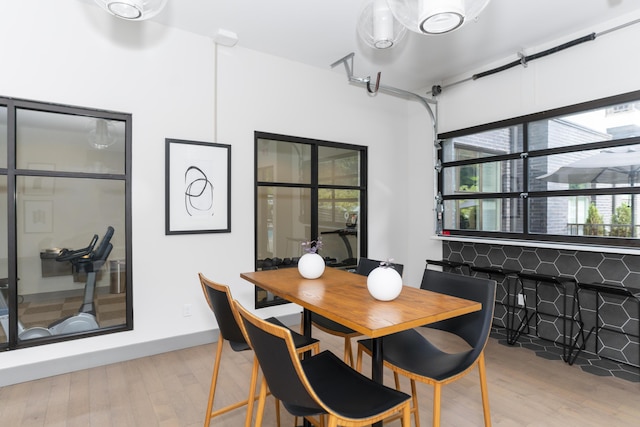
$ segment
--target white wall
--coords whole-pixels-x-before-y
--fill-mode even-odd
[[[411,255],[407,237],[412,225],[406,222],[410,195],[407,140],[412,128],[407,119],[407,101],[389,96],[368,97],[362,88],[350,86],[342,71],[320,70],[239,48],[220,48],[216,59],[216,48],[211,40],[149,22],[128,22],[109,16],[92,4],[69,0],[25,0],[0,3],[0,38],[4,40],[0,73],[0,95],[5,96],[132,113],[133,119],[133,272],[134,331],[61,343],[0,353],[0,385],[172,349],[216,336],[208,333],[215,323],[205,303],[196,274],[201,271],[214,280],[230,284],[236,297],[245,305],[253,308],[253,288],[239,278],[239,273],[253,269],[253,164],[253,132],[257,130],[369,146],[369,256],[380,258],[391,257],[410,266],[412,258],[419,259],[421,268],[424,256]],[[165,137],[232,144],[232,233],[171,236],[164,235],[164,161]],[[262,316],[292,314],[298,309],[290,304],[259,311]],[[183,305],[192,304],[192,317],[183,317]]]
[[[235,296],[248,305],[253,297],[253,288],[238,277],[238,272],[251,270],[253,266],[254,218],[253,132],[259,131],[368,146],[369,244],[368,257],[382,259],[393,258],[398,262],[408,263],[410,258],[406,241],[409,226],[406,215],[408,207],[407,190],[408,170],[403,166],[407,161],[407,101],[387,95],[368,96],[364,88],[348,84],[346,76],[342,71],[321,70],[236,47],[232,48],[218,47],[218,141],[234,145],[232,166],[234,194],[242,196],[234,198],[234,213],[232,228],[242,244],[232,251],[233,259],[229,260],[229,252],[224,248],[209,264],[202,267],[205,275],[230,283]],[[289,306],[261,310],[266,314],[289,312],[299,309]],[[234,267],[221,272],[220,263],[236,263]]]
[[[640,56],[636,54],[636,42],[640,36],[640,24],[636,24],[598,36],[594,40],[530,62],[527,67],[520,66],[486,77],[463,83],[447,88],[447,84],[462,80],[476,73],[489,70],[517,59],[516,52],[512,56],[477,69],[443,83],[443,93],[438,97],[440,113],[439,132],[445,132],[496,121],[638,90],[640,86],[638,71],[640,67]],[[615,20],[607,22],[545,45],[526,47],[526,55],[534,54],[594,32],[598,34],[636,20],[640,18],[640,11]]]

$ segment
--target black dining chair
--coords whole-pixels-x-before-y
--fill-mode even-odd
[[[468,343],[469,349],[451,354],[442,350],[427,339],[416,328],[383,337],[383,355],[384,365],[393,371],[398,388],[398,373],[410,379],[413,398],[413,411],[416,427],[419,427],[419,412],[415,381],[434,385],[433,418],[433,427],[439,427],[440,420],[441,387],[462,377],[468,373],[477,365],[479,372],[485,426],[490,427],[491,423],[484,356],[484,349],[490,335],[495,300],[496,282],[490,279],[473,277],[426,269],[420,288],[482,303],[482,309],[476,312],[430,324],[425,327],[441,330],[457,335]],[[372,355],[372,339],[358,341],[357,358],[357,370],[361,368],[363,352]]]
[[[248,341],[254,350],[263,373],[255,426],[261,427],[267,386],[273,395],[294,416],[307,418],[315,416],[328,417],[328,427],[342,426],[353,427],[368,425],[393,416],[401,416],[403,427],[410,427],[410,396],[404,393],[387,387],[368,378],[356,371],[328,350],[301,360],[297,357],[291,331],[256,317],[245,309],[236,301],[236,310],[240,317]]]
[[[219,333],[206,414],[204,426],[209,426],[212,418],[226,413],[243,406],[247,405],[246,427],[250,426],[253,410],[253,404],[257,397],[255,396],[258,374],[258,362],[256,357],[254,359],[248,399],[221,408],[214,411],[213,406],[224,342],[228,341],[232,350],[237,352],[251,349],[238,323],[238,319],[229,287],[212,281],[199,272],[199,278],[207,303],[213,312],[219,327]],[[292,331],[296,354],[301,354],[308,351],[319,353],[319,343],[317,339],[307,338]],[[268,322],[284,327],[282,323],[276,318],[268,318]],[[279,408],[277,404],[276,409],[279,427]]]
[[[360,333],[316,313],[311,313],[311,321],[313,325],[324,332],[344,339],[344,361],[353,367],[353,354],[352,350],[351,339],[360,336]],[[360,257],[355,273],[367,277],[372,270],[380,266],[381,261]],[[403,270],[403,264],[392,263],[393,268],[402,276]]]

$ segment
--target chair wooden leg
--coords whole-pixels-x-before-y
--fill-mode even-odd
[[[478,359],[478,365],[480,381],[481,391],[483,406],[484,417],[485,427],[491,427],[491,419],[490,412],[488,391],[486,375],[486,369],[485,365],[484,352],[482,352]]]
[[[394,381],[396,390],[401,391],[399,376],[399,374],[398,373],[394,371],[393,373],[394,377]]]
[[[348,364],[352,368],[354,363],[353,357],[350,337],[345,337],[344,340],[344,362]]]
[[[410,405],[405,405],[405,406],[402,411],[402,427],[410,427],[411,424],[410,420],[411,414],[411,410]],[[416,427],[418,427],[417,424]]]
[[[207,412],[204,423],[205,427],[209,426],[213,418],[241,407],[247,404],[247,414],[244,425],[249,426],[251,421],[254,401],[259,398],[255,394],[257,382],[259,366],[257,359],[254,358],[254,365],[252,371],[250,390],[250,395],[247,399],[213,411],[213,407],[222,355],[225,339],[220,335],[218,340],[215,359],[207,407]]]
[[[218,339],[213,371],[211,382],[209,395],[208,400],[207,411],[204,424],[205,427],[209,427],[212,416],[213,403],[215,394],[216,387],[220,364],[224,343],[224,339],[221,334]]]
[[[257,386],[258,375],[259,369],[259,363],[257,357],[254,356],[252,371],[252,376],[251,378],[249,395],[247,405],[247,412],[245,422],[245,427],[250,427],[253,414],[253,407],[255,399],[255,394]]]
[[[416,382],[415,380],[411,380],[411,384],[412,402],[413,407],[411,411],[409,412],[413,412],[415,421],[415,427],[420,427],[419,410],[418,398],[417,391]]]
[[[363,351],[360,345],[358,345],[357,353],[356,366],[356,370],[359,372],[361,372],[362,367]]]
[[[441,397],[442,386],[438,383],[435,383],[434,386],[433,412],[433,427],[440,427]]]
[[[279,427],[280,427],[281,423],[280,412],[280,403],[279,399],[275,399],[275,403],[276,421],[276,426]]]
[[[264,413],[264,410],[267,392],[267,385],[266,380],[263,375],[262,379],[259,396],[256,418],[255,427],[261,427]]]

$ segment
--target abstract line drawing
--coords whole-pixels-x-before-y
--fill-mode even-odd
[[[231,145],[215,143],[170,139],[165,139],[166,147],[165,156],[166,169],[165,182],[165,234],[231,233]]]
[[[202,215],[214,215],[214,199],[213,194],[214,188],[213,184],[208,178],[205,172],[198,167],[192,165],[187,168],[185,172],[185,210],[189,216]]]

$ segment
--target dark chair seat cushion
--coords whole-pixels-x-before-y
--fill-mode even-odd
[[[229,341],[230,347],[231,345],[232,350],[238,352],[248,350],[250,349],[250,346],[245,342],[247,341],[238,342],[240,341]]]
[[[357,334],[357,332],[347,327],[327,318],[316,313],[312,313],[312,322],[317,325],[323,328],[327,329],[346,335],[353,334]]]
[[[448,353],[441,350],[415,330],[408,330],[383,337],[383,354],[384,360],[402,369],[422,376],[440,381],[452,377],[467,369],[477,359],[471,350],[455,353]],[[372,351],[372,339],[357,341],[370,351]]]
[[[320,400],[328,407],[341,416],[354,419],[369,417],[392,408],[406,401],[410,396],[377,383],[354,370],[332,353],[328,351],[324,351],[302,361],[302,366],[309,382]]]
[[[318,340],[313,338],[308,338],[290,329],[296,348],[305,347],[314,343],[318,342]],[[251,348],[245,341],[235,341],[229,340],[229,343],[232,349],[237,352],[248,350]],[[280,320],[274,317],[270,317],[272,318],[264,319],[268,322],[282,327],[286,327]]]
[[[271,318],[264,319],[268,322],[285,328],[288,328],[291,332],[295,347],[297,348],[301,348],[318,342],[318,339],[310,338],[296,332],[289,328],[285,325],[278,319],[274,317],[269,317]]]

